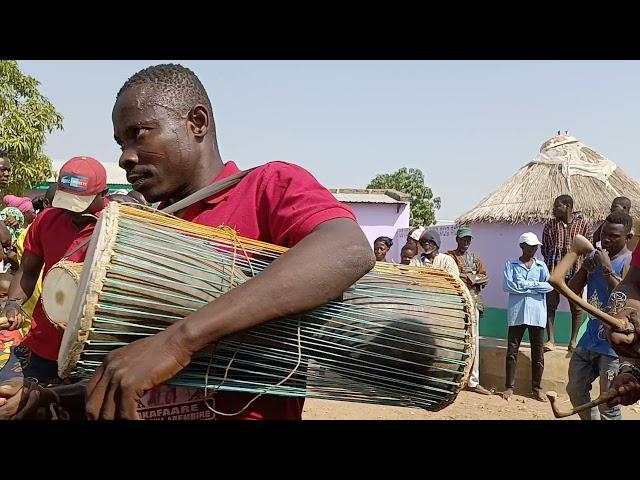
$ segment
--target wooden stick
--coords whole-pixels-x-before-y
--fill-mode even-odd
[[[588,313],[597,318],[618,332],[631,333],[635,331],[633,325],[623,319],[616,318],[602,311],[593,305],[589,303],[570,289],[565,282],[565,278],[567,274],[577,261],[579,256],[591,253],[594,249],[591,243],[584,237],[580,235],[576,235],[569,251],[556,266],[550,276],[549,282],[553,287],[570,300],[581,307]]]
[[[562,418],[576,414],[582,411],[590,409],[604,403],[606,403],[620,395],[616,390],[610,390],[601,394],[597,399],[566,411],[560,411],[556,403],[557,397],[557,393],[553,391],[545,392],[549,400],[555,417],[558,418]]]

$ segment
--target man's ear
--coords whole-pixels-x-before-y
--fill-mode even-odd
[[[204,105],[195,105],[189,112],[187,119],[190,128],[194,135],[199,138],[203,138],[208,133],[210,126],[210,113]]]

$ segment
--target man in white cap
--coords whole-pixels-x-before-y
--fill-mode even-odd
[[[8,294],[8,300],[2,314],[9,321],[9,330],[19,329],[23,322],[22,306],[33,294],[42,268],[46,272],[66,255],[72,261],[82,261],[87,246],[81,247],[92,234],[96,219],[108,201],[103,198],[108,191],[106,183],[106,172],[101,163],[90,157],[74,157],[64,164],[59,173],[56,193],[53,198],[52,206],[38,215],[28,230],[24,244],[24,251],[19,270],[13,277]],[[41,383],[55,383],[59,381],[57,374],[57,360],[62,334],[46,317],[39,298],[32,313],[32,328],[21,344],[13,350],[9,362],[18,362],[23,376],[37,379]]]
[[[419,245],[420,238],[423,233],[424,233],[425,229],[424,227],[420,226],[411,229],[408,234],[406,243],[412,245],[417,248]]]
[[[531,345],[532,383],[532,397],[542,402],[547,402],[546,398],[542,391],[541,383],[544,367],[544,353],[543,348],[544,332],[547,320],[546,294],[554,289],[548,282],[549,276],[549,269],[544,262],[534,257],[541,243],[535,234],[530,231],[520,236],[519,244],[523,254],[518,258],[507,262],[504,271],[504,291],[509,294],[508,307],[508,342],[506,360],[506,369],[505,390],[502,397],[506,400],[511,400],[515,383],[518,351],[524,332],[528,330]]]

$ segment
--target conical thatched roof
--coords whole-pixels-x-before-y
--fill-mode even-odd
[[[456,220],[456,224],[483,222],[512,223],[544,223],[550,218],[554,199],[561,194],[570,194],[574,200],[574,210],[581,212],[586,220],[594,223],[602,220],[608,214],[612,200],[618,196],[630,197],[633,206],[632,213],[637,212],[640,205],[640,183],[629,176],[608,159],[580,142],[575,137],[559,134],[543,144],[537,157],[520,169],[496,191],[483,199],[476,207],[462,215]]]

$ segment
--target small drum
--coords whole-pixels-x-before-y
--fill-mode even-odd
[[[203,389],[207,392],[224,391],[305,397],[418,407],[436,411],[451,403],[465,383],[473,360],[473,325],[472,304],[464,283],[441,270],[380,264],[346,291],[342,297],[303,314],[279,319],[222,341],[195,355],[191,363],[168,384]],[[237,236],[232,230],[201,226],[152,211],[135,209],[112,202],[99,219],[91,240],[63,339],[58,361],[60,377],[89,377],[110,351],[165,329],[260,272],[288,249]]]
[[[83,264],[71,262],[63,260],[55,264],[47,273],[43,281],[42,293],[41,296],[43,308],[48,319],[53,323],[61,327],[65,327],[70,315],[73,302],[78,288],[80,276]]]

